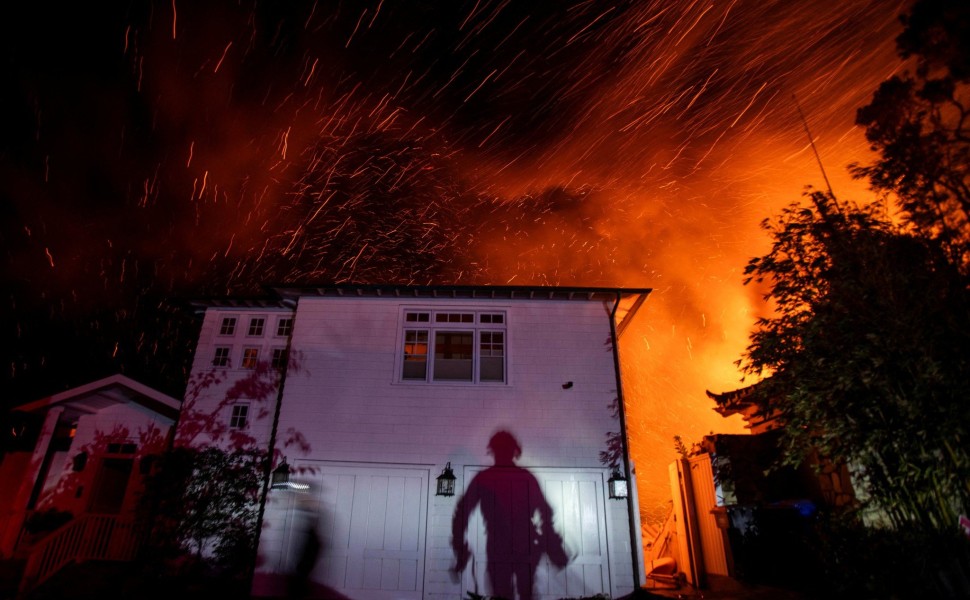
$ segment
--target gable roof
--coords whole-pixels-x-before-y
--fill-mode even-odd
[[[18,406],[16,410],[24,412],[40,412],[56,406],[63,406],[79,414],[91,414],[114,404],[125,404],[136,403],[169,418],[176,418],[182,402],[121,374],[116,374],[111,376],[61,392]]]

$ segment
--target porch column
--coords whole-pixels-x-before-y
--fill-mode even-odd
[[[17,487],[12,491],[13,499],[10,505],[12,511],[0,534],[0,557],[10,557],[13,553],[23,525],[29,500],[38,477],[42,475],[41,470],[55,431],[60,415],[64,412],[64,407],[54,407],[49,410],[46,416],[30,460]]]

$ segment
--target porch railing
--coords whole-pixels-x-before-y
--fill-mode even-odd
[[[65,567],[70,564],[87,560],[105,560],[128,561],[134,558],[138,548],[138,538],[133,518],[113,515],[83,514],[37,542],[29,550],[19,591],[24,592],[34,588]]]

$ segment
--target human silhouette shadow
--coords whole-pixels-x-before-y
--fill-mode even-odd
[[[459,577],[472,557],[472,552],[465,538],[470,518],[476,507],[480,508],[485,527],[486,570],[491,588],[490,595],[511,600],[531,600],[536,570],[543,555],[548,555],[550,563],[562,570],[568,563],[569,559],[562,539],[553,527],[553,512],[545,498],[534,475],[526,469],[515,465],[515,461],[521,454],[521,448],[515,437],[507,431],[499,431],[492,436],[488,446],[489,453],[493,455],[496,464],[478,473],[469,484],[463,497],[458,501],[452,523],[452,543],[456,559],[453,573]]]

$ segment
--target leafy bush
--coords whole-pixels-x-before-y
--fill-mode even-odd
[[[265,465],[265,453],[252,451],[227,452],[214,448],[201,449],[175,448],[162,457],[158,469],[149,476],[139,509],[141,520],[148,535],[148,549],[156,560],[185,560],[187,553],[192,555],[191,563],[215,567],[224,572],[244,576],[251,570],[258,530],[258,509],[262,470]]]
[[[915,527],[892,530],[866,527],[854,521],[841,518],[820,519],[815,528],[814,549],[820,569],[815,583],[826,587],[817,591],[833,596],[869,598],[896,597],[970,598],[970,540],[959,531],[931,532]]]

